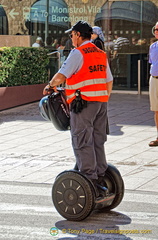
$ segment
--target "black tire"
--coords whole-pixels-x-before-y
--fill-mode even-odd
[[[109,194],[112,193],[116,194],[115,195],[115,197],[111,205],[103,208],[105,209],[103,210],[110,210],[118,206],[122,200],[124,195],[124,184],[123,180],[119,171],[116,167],[111,164],[108,164],[108,169],[106,171],[104,179],[105,185],[108,188]]]
[[[86,179],[86,178],[76,171],[66,171],[59,174],[56,179],[52,189],[52,197],[54,205],[57,210],[61,216],[62,216],[68,220],[73,221],[79,221],[85,219],[91,212],[93,210],[95,198],[94,196],[94,192],[90,183]]]

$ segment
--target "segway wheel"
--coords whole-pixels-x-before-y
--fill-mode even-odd
[[[54,205],[57,210],[61,216],[62,216],[68,220],[73,221],[79,221],[85,219],[91,212],[93,210],[94,204],[95,199],[91,184],[87,181],[85,177],[78,172],[76,171],[66,171],[59,174],[56,179],[52,189],[52,197]]]
[[[108,167],[106,171],[104,179],[105,185],[108,189],[109,194],[115,194],[115,197],[111,205],[110,206],[106,206],[105,205],[104,210],[110,210],[118,206],[121,202],[123,198],[124,194],[124,184],[123,180],[119,171],[116,167],[111,164],[108,164]]]

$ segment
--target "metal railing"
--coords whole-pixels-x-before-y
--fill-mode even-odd
[[[51,55],[57,54],[58,67],[58,71],[60,67],[60,52],[58,51],[54,51],[52,52],[47,54],[48,56],[53,56]],[[50,58],[51,58],[52,57],[50,57]]]

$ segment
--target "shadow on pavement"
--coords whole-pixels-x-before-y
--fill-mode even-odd
[[[0,112],[0,124],[2,124],[4,122],[21,121],[43,121],[41,122],[45,121],[41,116],[39,111],[39,107],[38,106],[39,102],[34,102],[36,103],[33,103],[21,106],[14,108],[1,111]]]
[[[118,135],[122,135],[125,133],[120,129],[124,126],[117,126],[115,123],[114,125],[110,125],[109,127],[110,133],[109,135],[117,136]]]
[[[98,210],[93,211],[91,215],[87,218],[86,219],[79,222],[63,220],[56,223],[56,227],[60,230],[61,230],[63,234],[65,233],[69,234],[69,237],[65,236],[58,239],[59,240],[85,240],[89,239],[94,240],[102,240],[107,239],[112,240],[116,239],[127,240],[132,240],[130,237],[123,235],[128,233],[127,230],[120,229],[119,225],[126,225],[131,223],[131,219],[127,216],[121,213],[115,211],[105,212],[102,208],[100,211]]]
[[[122,127],[127,126],[155,126],[153,112],[150,111],[148,95],[141,95],[141,96],[129,94],[117,94],[113,93],[108,104],[108,112],[110,131],[110,135],[123,135]],[[3,122],[18,121],[37,121],[41,122],[45,121],[41,116],[39,110],[38,102],[40,101],[36,102],[25,105],[10,109],[1,111],[0,114],[0,124],[5,123]]]

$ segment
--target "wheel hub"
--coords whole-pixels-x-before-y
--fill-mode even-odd
[[[68,205],[75,205],[78,199],[78,197],[76,193],[73,189],[67,189],[64,194],[64,197],[63,197],[65,201]]]

